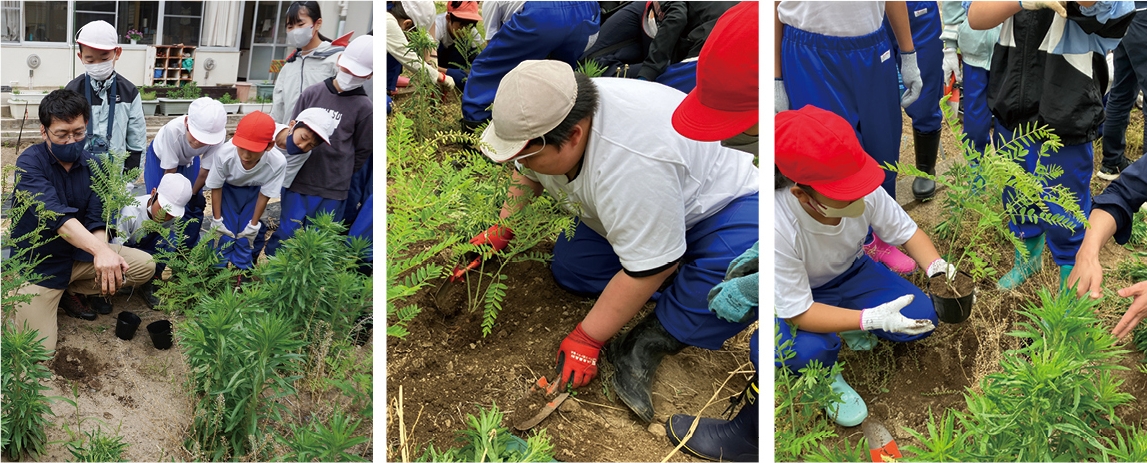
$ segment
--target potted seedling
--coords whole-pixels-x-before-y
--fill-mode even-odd
[[[930,175],[909,164],[885,165],[886,170],[929,179],[946,188],[942,201],[945,219],[938,224],[933,235],[938,243],[947,243],[945,259],[960,270],[957,275],[945,277],[938,275],[929,280],[928,287],[941,322],[959,323],[967,319],[972,311],[976,282],[996,275],[997,271],[991,266],[993,241],[1004,238],[1027,258],[1028,253],[1021,240],[1008,229],[1009,223],[1032,223],[1038,220],[1069,229],[1086,223],[1086,217],[1077,205],[1073,194],[1062,185],[1049,185],[1051,180],[1064,173],[1061,167],[1047,163],[1049,154],[1063,146],[1060,138],[1047,126],[1025,125],[1016,129],[1013,141],[999,146],[988,145],[982,153],[974,149],[968,137],[957,129],[957,119],[945,99],[940,105],[948,125],[959,142],[962,155],[941,175]],[[1021,145],[1026,140],[1044,140],[1038,153],[1028,153]],[[1037,156],[1035,173],[1029,173],[1022,167],[1024,156]],[[1001,200],[1006,191],[1014,199],[1005,205]],[[1054,205],[1063,213],[1052,213]]]
[[[183,115],[187,113],[190,103],[202,95],[195,81],[191,81],[177,90],[169,92],[166,98],[159,98],[159,111],[168,116],[173,115]]]
[[[253,102],[241,103],[241,113],[246,114],[258,111],[269,113],[271,109],[271,104],[272,102],[271,98],[256,97]]]
[[[273,95],[274,86],[274,82],[271,80],[265,80],[255,84],[256,90],[256,97],[261,98],[271,99]]]
[[[140,96],[142,101],[144,116],[151,116],[155,115],[158,104],[157,95],[156,91],[147,92],[149,91],[141,91]]]
[[[224,107],[227,114],[235,114],[239,111],[240,107],[240,103],[236,100],[228,93],[224,93],[218,100]]]

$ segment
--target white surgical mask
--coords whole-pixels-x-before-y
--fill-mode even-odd
[[[297,27],[287,33],[286,41],[289,46],[295,48],[302,48],[310,42],[313,36],[313,26],[306,27]]]
[[[361,87],[367,79],[366,77],[358,77],[340,70],[336,76],[336,80],[343,92],[350,91]]]
[[[865,211],[865,203],[863,199],[854,201],[844,208],[835,208],[824,205],[813,199],[811,206],[826,217],[833,218],[856,218],[862,216]]]
[[[92,64],[84,64],[87,73],[94,81],[103,81],[109,78],[112,74],[114,70],[114,59],[100,63]]]
[[[720,142],[722,146],[733,149],[756,155],[758,152],[758,136],[754,135],[748,135],[744,133],[740,133],[730,138]]]

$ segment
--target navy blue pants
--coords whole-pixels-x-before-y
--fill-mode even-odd
[[[1105,112],[1106,118],[1103,129],[1102,148],[1104,166],[1116,166],[1125,159],[1126,141],[1125,135],[1135,100],[1141,89],[1147,91],[1147,13],[1140,12],[1136,16],[1119,44],[1114,51],[1114,76],[1108,96]],[[1144,140],[1147,140],[1147,126],[1144,126]]]
[[[343,218],[350,224],[358,217],[362,202],[366,197],[372,194],[373,188],[373,164],[372,159],[368,158],[368,160],[353,174],[347,197],[343,205],[343,209],[339,216]]]
[[[910,27],[917,57],[917,62],[923,84],[919,98],[904,111],[912,121],[912,126],[917,132],[932,133],[940,130],[943,117],[939,104],[944,92],[943,69],[943,42],[940,37],[942,27],[939,9],[937,2],[908,1],[907,5]],[[884,24],[896,57],[899,63],[899,51],[895,37],[886,18]]]
[[[822,286],[812,289],[814,301],[833,306],[856,310],[872,308],[909,294],[915,295],[912,302],[899,312],[910,319],[930,319],[935,326],[939,324],[938,316],[931,300],[921,289],[884,266],[875,262],[868,256],[862,254],[848,270]],[[792,340],[792,348],[796,355],[784,365],[796,372],[813,360],[819,360],[827,369],[836,363],[841,345],[841,339],[837,333],[815,333],[798,329],[794,338],[789,324],[778,316],[776,320],[781,336],[781,343]],[[897,342],[907,342],[922,339],[932,334],[932,330],[917,336],[872,329],[871,333],[882,339]],[[782,367],[780,361],[775,361],[775,367]]]
[[[895,164],[899,159],[899,146],[902,132],[896,62],[887,33],[882,29],[865,36],[853,37],[831,37],[785,26],[782,40],[781,55],[785,87],[792,109],[799,109],[808,104],[838,114],[852,125],[864,150],[882,166],[886,163]],[[895,199],[895,174],[887,171],[882,187]]]
[[[349,237],[356,237],[368,240],[373,240],[373,194],[369,194],[363,202],[357,216],[349,228],[348,233]],[[373,262],[373,256],[372,247],[367,247],[365,259],[368,262]]]
[[[465,121],[484,121],[490,119],[491,113],[488,107],[492,104],[499,84],[504,75],[525,60],[553,59],[565,62],[576,68],[576,61],[586,50],[590,36],[599,32],[600,15],[597,2],[557,1],[553,2],[526,2],[522,11],[515,14],[499,29],[473,63],[462,99],[462,116]]]
[[[964,111],[963,130],[975,149],[981,153],[991,140],[991,130],[994,124],[993,116],[987,102],[987,94],[989,74],[989,70],[965,64],[963,68],[963,90],[960,103]]]
[[[189,249],[197,245],[200,239],[200,232],[204,215],[203,191],[197,194],[193,194],[192,200],[188,203],[182,220],[189,222],[184,230],[183,244]],[[145,156],[144,171],[145,188],[148,193],[157,188],[165,172],[161,167],[157,156],[154,151],[153,142],[148,145]],[[190,166],[178,166],[175,173],[182,175],[194,186],[200,171],[200,157],[194,157]]]
[[[708,307],[707,297],[710,290],[723,280],[730,262],[750,248],[759,238],[759,194],[755,194],[735,200],[713,216],[696,224],[686,232],[687,248],[677,273],[669,286],[657,296],[655,315],[670,334],[683,343],[713,350],[720,349],[724,341],[740,332],[751,322],[733,323],[719,319]],[[580,294],[599,294],[622,268],[619,259],[606,239],[580,221],[573,237],[568,241],[564,235],[556,240],[551,268],[556,284],[569,291]]]
[[[241,187],[224,183],[222,187],[222,196],[221,211],[224,224],[228,230],[237,235],[250,223],[259,195],[261,186],[256,185]],[[238,240],[225,236],[221,236],[217,239],[216,246],[220,251],[225,261],[230,263],[238,269],[248,269],[254,266],[255,257],[262,247],[262,243],[265,239],[266,226],[260,221],[259,226],[259,233],[254,240],[243,238]]]
[[[1063,146],[1056,152],[1048,152],[1049,156],[1041,161],[1045,165],[1057,165],[1063,169],[1062,175],[1049,181],[1049,186],[1062,185],[1075,194],[1078,205],[1085,215],[1091,209],[1091,199],[1090,182],[1093,170],[1093,146],[1090,142],[1085,144]],[[1050,212],[1067,218],[1074,226],[1072,230],[1047,223],[1041,220],[1034,223],[1018,223],[1014,221],[1008,225],[1012,233],[1021,238],[1032,238],[1046,233],[1046,242],[1057,265],[1074,265],[1075,256],[1082,242],[1085,230],[1081,223],[1065,213],[1062,208],[1050,204]],[[1041,141],[1035,140],[1031,143],[1023,143],[1020,149],[1027,151],[1021,164],[1028,173],[1035,173]],[[1014,134],[997,122],[995,127],[997,147],[1013,139]],[[1012,201],[1013,193],[1006,189],[1002,199],[1006,205]]]
[[[284,188],[281,195],[281,210],[279,227],[267,242],[265,251],[268,256],[274,256],[282,241],[291,238],[295,231],[309,223],[309,219],[323,212],[330,212],[335,214],[334,220],[341,220],[345,200],[338,200],[328,199],[313,195],[305,195]]]
[[[400,62],[388,53],[387,52],[386,69],[386,83],[387,105],[387,114],[389,115],[392,111],[393,100],[390,95],[396,91],[398,78],[401,75],[403,68]]]

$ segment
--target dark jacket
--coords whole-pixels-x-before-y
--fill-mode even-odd
[[[1116,221],[1117,229],[1114,236],[1117,243],[1124,244],[1130,239],[1134,214],[1147,200],[1147,156],[1143,156],[1120,173],[1119,178],[1112,182],[1102,193],[1093,199],[1093,208],[1101,209],[1111,214]]]
[[[719,2],[659,2],[665,17],[657,22],[657,32],[651,43],[646,57],[638,76],[654,82],[670,65],[688,58],[699,56],[700,50],[719,17],[739,2]]]
[[[1108,19],[1105,24],[1092,16],[1084,16],[1076,2],[1068,2],[1068,21],[1056,21],[1056,13],[1049,9],[1019,12],[1004,22],[999,41],[995,46],[992,58],[988,91],[988,103],[992,112],[1006,129],[1014,131],[1023,124],[1032,122],[1052,128],[1065,145],[1076,145],[1090,142],[1098,138],[1098,131],[1104,120],[1102,96],[1108,82],[1105,53],[1116,46],[1129,25],[1134,13]],[[1048,51],[1041,50],[1041,44],[1057,38]],[[1084,63],[1078,68],[1074,63]]]
[[[335,200],[346,200],[353,174],[373,155],[373,104],[362,88],[340,93],[333,86],[333,77],[306,88],[298,99],[290,119],[294,119],[302,110],[313,107],[322,108],[334,114],[338,123],[330,138],[330,144],[322,143],[314,148],[310,157],[299,171],[289,190],[295,192]]]
[[[57,212],[60,216],[46,221],[46,228],[39,235],[44,241],[31,252],[31,261],[44,258],[33,270],[46,280],[37,284],[51,289],[63,289],[68,286],[74,260],[90,262],[94,259],[89,253],[77,248],[58,236],[57,231],[67,220],[75,218],[89,231],[104,229],[102,202],[92,189],[91,171],[88,162],[94,158],[86,150],[68,172],[49,153],[44,142],[29,147],[16,160],[19,178],[15,190],[28,192],[45,205],[46,210]],[[35,208],[30,208],[21,216],[17,218],[11,233],[15,249],[28,249],[32,244],[20,238],[28,237],[38,224]]]

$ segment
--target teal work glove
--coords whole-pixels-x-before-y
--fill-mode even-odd
[[[743,254],[732,261],[727,271],[726,279],[711,290],[708,296],[709,307],[720,319],[735,323],[742,323],[755,317],[758,305],[759,277],[758,269],[759,247],[759,241]]]

